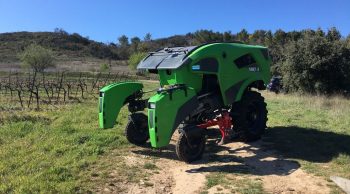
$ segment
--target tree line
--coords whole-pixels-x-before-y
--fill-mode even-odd
[[[273,32],[270,30],[257,30],[251,33],[244,29],[237,33],[227,32],[216,32],[209,30],[199,30],[193,33],[189,33],[185,35],[178,35],[167,38],[152,40],[148,34],[149,39],[142,41],[136,37],[131,38],[130,43],[125,35],[118,38],[118,45],[122,46],[129,51],[128,55],[131,65],[135,66],[140,59],[144,56],[144,52],[155,50],[164,47],[198,45],[213,42],[229,42],[238,41],[248,44],[256,44],[268,47],[272,61],[271,71],[273,75],[282,76],[284,91],[327,95],[334,94],[350,95],[350,35],[343,37],[339,31],[334,27],[325,31],[319,28],[315,30],[310,29],[286,32],[282,30],[277,30]]]
[[[151,34],[147,33],[143,38],[135,37],[130,38],[125,35],[119,36],[115,42],[107,43],[99,43],[91,40],[87,37],[83,37],[76,33],[70,34],[61,29],[57,29],[53,32],[49,33],[28,34],[23,32],[16,35],[12,34],[0,34],[0,41],[18,40],[29,39],[29,37],[36,40],[35,44],[51,49],[57,54],[58,48],[63,49],[67,49],[75,53],[79,53],[84,56],[85,51],[96,57],[111,60],[128,60],[130,67],[134,69],[140,60],[145,56],[147,52],[156,50],[160,48],[168,47],[198,45],[206,43],[217,42],[228,42],[239,41],[243,43],[263,45],[268,47],[272,61],[271,71],[273,75],[282,76],[284,90],[287,92],[296,92],[316,94],[342,94],[349,95],[350,91],[350,34],[346,37],[342,35],[337,29],[333,27],[325,31],[319,28],[315,30],[310,29],[286,32],[282,30],[277,30],[273,32],[270,30],[257,30],[251,33],[244,29],[234,34],[230,31],[224,32],[215,32],[211,30],[201,30],[183,35],[177,35],[165,38],[153,39]],[[25,53],[27,49],[35,49],[27,44],[26,46],[22,46],[19,52]],[[44,51],[44,52],[43,60],[51,60]],[[29,59],[24,60],[25,55],[20,55],[21,61],[29,61]],[[37,51],[33,51],[31,55],[37,58]]]

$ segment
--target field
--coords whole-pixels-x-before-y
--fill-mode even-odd
[[[209,135],[207,150],[202,160],[190,165],[176,160],[173,143],[163,150],[151,150],[130,145],[123,136],[123,127],[126,123],[128,114],[126,109],[122,110],[116,126],[112,129],[103,130],[98,128],[97,100],[93,98],[77,103],[63,104],[55,108],[48,108],[40,110],[28,109],[23,111],[15,108],[9,108],[7,97],[0,95],[0,193],[87,193],[91,192],[116,193],[183,193],[184,191],[202,193],[266,193],[341,193],[340,189],[328,179],[332,175],[350,178],[350,101],[341,97],[331,97],[288,95],[277,95],[264,92],[269,112],[268,129],[263,139],[253,143],[232,142],[224,146],[214,146],[213,138]],[[145,82],[146,90],[156,88],[158,83]]]

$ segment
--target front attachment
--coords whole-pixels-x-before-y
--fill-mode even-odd
[[[104,87],[100,90],[99,105],[99,124],[100,128],[112,128],[115,124],[116,120],[121,108],[130,101],[134,101],[140,94],[143,87],[142,83],[136,82],[122,82],[120,83],[115,83]]]
[[[152,147],[156,148],[161,147],[168,145],[171,137],[174,131],[180,123],[184,121],[187,116],[197,108],[199,104],[198,102],[196,93],[194,89],[183,86],[173,86],[172,88],[166,89],[160,91],[149,99],[148,116],[148,120],[150,139]]]

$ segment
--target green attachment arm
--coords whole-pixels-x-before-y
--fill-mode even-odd
[[[132,98],[132,95],[142,90],[144,84],[137,82],[123,82],[119,83],[115,83],[104,87],[100,90],[99,105],[99,124],[100,128],[112,128],[115,124],[116,120],[121,108],[124,106],[128,98]]]
[[[189,87],[182,89],[171,90],[171,92],[161,92],[153,96],[149,99],[148,116],[148,120],[150,139],[152,147],[156,148],[161,147],[168,145],[172,135],[175,130],[182,121],[184,121],[187,116],[198,107],[199,103],[198,102],[196,93],[194,89]]]

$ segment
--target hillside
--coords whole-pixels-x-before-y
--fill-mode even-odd
[[[142,39],[138,37],[129,37],[122,35],[118,37],[118,42],[109,44],[101,43],[83,37],[76,33],[70,34],[61,29],[56,29],[55,32],[26,32],[6,33],[0,34],[0,71],[19,70],[18,55],[28,45],[32,43],[36,43],[42,46],[50,48],[56,52],[58,61],[56,66],[58,70],[79,71],[99,71],[102,64],[109,64],[114,72],[129,71],[126,61],[133,55],[155,50],[166,47],[196,45],[213,42],[226,42],[239,41],[249,44],[267,46],[272,60],[271,69],[271,74],[282,76],[283,85],[285,92],[298,92],[316,94],[337,94],[350,95],[350,35],[343,36],[336,28],[331,28],[324,32],[321,28],[316,30],[308,29],[286,32],[282,30],[277,30],[273,32],[270,30],[255,30],[252,34],[244,29],[236,33],[228,32],[215,32],[211,30],[200,30],[182,35],[178,35],[157,39],[153,39],[149,33]]]
[[[101,59],[118,59],[117,50],[116,45],[109,45],[91,40],[76,33],[70,34],[63,31],[59,31],[55,32],[24,32],[2,33],[0,35],[0,62],[6,62],[4,63],[14,62],[18,61],[18,53],[22,52],[29,44],[36,43],[42,46],[52,49],[57,55],[59,59],[70,58],[80,58],[89,57]]]

